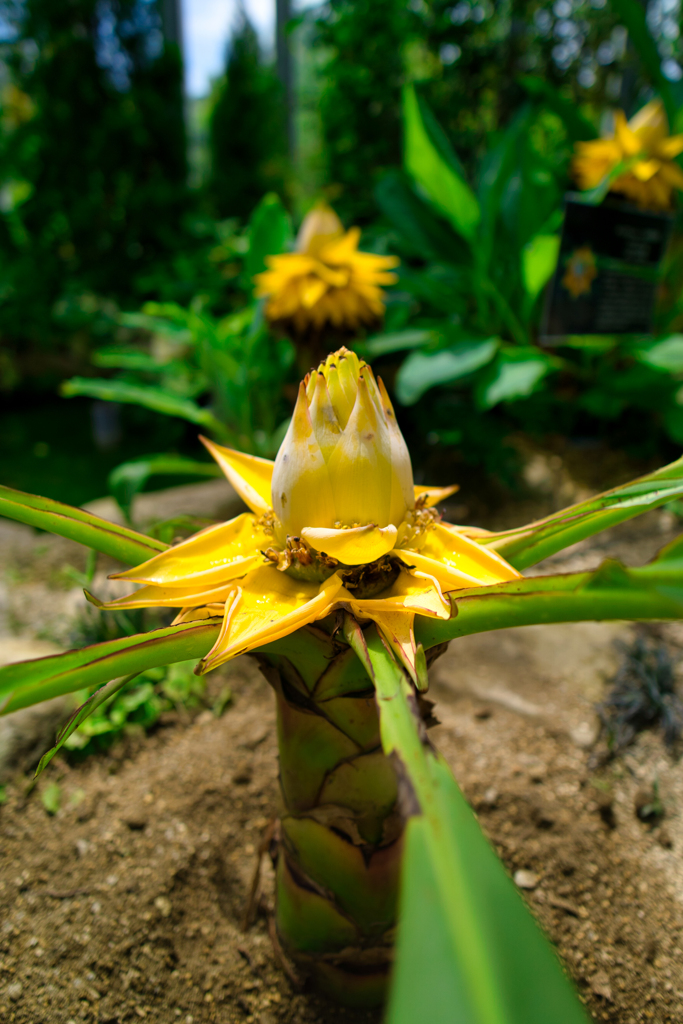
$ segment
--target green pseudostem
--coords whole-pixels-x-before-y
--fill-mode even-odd
[[[365,666],[351,646],[315,625],[270,644],[258,656],[262,670],[276,693],[282,813],[280,817],[276,869],[276,927],[283,950],[299,968],[338,1001],[355,1007],[379,1005],[385,997],[394,940],[405,822],[398,806],[398,782],[392,760],[382,753],[376,696]]]

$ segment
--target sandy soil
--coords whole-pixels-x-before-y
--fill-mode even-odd
[[[151,736],[135,737],[76,767],[58,758],[34,788],[29,775],[17,774],[7,786],[8,801],[0,808],[0,1020],[26,1024],[135,1021],[335,1024],[379,1020],[375,1014],[341,1011],[291,984],[267,937],[273,878],[266,867],[256,922],[244,932],[242,922],[259,840],[277,806],[277,770],[272,693],[249,659],[239,659],[209,681],[216,692],[229,681],[236,699],[220,719],[203,710],[191,721],[169,713]],[[658,735],[643,733],[627,753],[600,768],[593,746],[598,732],[594,708],[618,662],[613,640],[632,637],[634,626],[590,623],[492,633],[457,641],[434,667],[432,693],[441,723],[430,735],[447,758],[485,830],[557,948],[595,1022],[683,1021],[683,768],[667,754]],[[46,635],[41,607],[52,616],[53,640],[77,601],[60,568],[67,561],[80,568],[78,549],[13,528],[3,552],[11,593],[30,587],[30,620],[19,597],[6,601],[5,637]],[[552,560],[553,571],[595,565],[607,554],[640,563],[670,538],[676,521],[662,511]],[[643,795],[657,783],[664,818],[647,825],[636,815]],[[656,627],[677,663],[683,655],[683,626]],[[61,791],[61,809],[49,816],[40,798],[46,787],[57,782]]]

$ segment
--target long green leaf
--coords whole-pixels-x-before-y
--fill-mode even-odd
[[[39,659],[11,664],[0,668],[0,713],[4,714],[45,700],[81,689],[106,683],[115,678],[181,661],[204,657],[218,637],[220,624],[213,620],[166,627],[131,637],[126,637]]]
[[[166,549],[168,545],[130,529],[117,525],[81,509],[72,507],[53,500],[24,493],[8,487],[0,486],[0,515],[81,543],[128,564],[135,565]]]
[[[220,436],[225,434],[225,427],[210,410],[199,406],[192,400],[175,395],[158,387],[133,384],[117,380],[107,380],[76,377],[62,384],[60,390],[64,397],[86,396],[101,400],[138,405],[159,413],[184,419],[207,429]]]
[[[683,555],[680,542],[675,542],[654,562],[642,567],[627,569],[617,561],[607,560],[595,571],[526,578],[488,587],[475,588],[451,593],[454,616],[448,620],[416,619],[415,636],[425,649],[461,636],[504,628],[571,621],[655,620],[683,618]]]
[[[420,105],[414,87],[409,84],[404,92],[405,167],[439,210],[449,221],[459,234],[469,242],[473,242],[480,217],[480,209],[476,196],[452,163],[447,161],[440,150],[431,139],[420,110]]]
[[[388,1013],[388,1024],[411,1024],[424,1018],[434,1024],[561,1024],[586,1024],[586,1017],[555,956],[485,838],[444,762],[421,742],[412,689],[373,628],[365,635],[378,699],[383,749],[397,759],[416,808],[408,825],[406,853],[403,868],[397,955]]]
[[[515,567],[522,570],[581,540],[664,504],[683,494],[683,457],[647,475],[579,503],[538,521],[515,529],[494,533],[477,538],[483,545],[493,547]]]

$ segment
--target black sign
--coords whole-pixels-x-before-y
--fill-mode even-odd
[[[657,281],[672,222],[670,216],[644,211],[610,197],[598,207],[568,197],[565,204],[565,216],[557,267],[548,291],[540,338],[551,341],[569,335],[584,335],[650,333]]]

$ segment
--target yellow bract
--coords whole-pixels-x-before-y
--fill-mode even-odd
[[[596,187],[620,164],[625,164],[625,169],[610,185],[611,190],[623,194],[641,206],[655,210],[667,210],[671,205],[673,189],[683,189],[683,172],[673,158],[683,151],[683,135],[669,136],[666,115],[661,101],[653,100],[644,107],[628,122],[623,111],[616,111],[613,136],[586,142],[576,142],[572,172],[580,188],[589,189]]]
[[[317,332],[329,325],[342,331],[355,331],[378,320],[385,313],[381,286],[395,283],[396,277],[389,270],[400,262],[397,258],[358,251],[360,228],[353,228],[345,233],[337,216],[328,206],[320,205],[305,218],[298,236],[296,252],[268,257],[267,262],[269,269],[255,277],[257,297],[267,297],[266,314],[270,321],[278,322],[298,335],[306,334],[310,330]]]
[[[417,684],[424,677],[413,631],[415,614],[446,618],[452,613],[448,592],[512,580],[520,575],[493,550],[483,547],[459,529],[443,524],[430,506],[453,491],[449,488],[414,487],[409,455],[383,385],[354,353],[341,348],[302,383],[291,426],[274,463],[205,442],[236,490],[253,511],[208,528],[139,566],[115,576],[144,584],[137,592],[102,606],[113,609],[158,606],[180,608],[176,621],[222,616],[222,628],[216,644],[199,666],[205,672],[234,657],[278,639],[341,608],[363,621],[373,620]]]
[[[379,534],[368,531],[360,536],[353,527],[397,528],[414,504],[413,480],[409,453],[398,427],[392,405],[380,380],[378,385],[370,367],[344,347],[330,357],[301,384],[292,421],[276,459],[272,479],[272,505],[281,528],[282,536],[304,536],[313,546],[348,564],[374,560],[393,548],[394,537],[384,534],[385,550],[363,556],[383,543]],[[348,556],[342,531],[348,531],[348,545],[362,543],[360,557]],[[312,538],[323,536],[310,533],[311,529],[327,531],[328,546],[322,547]]]

